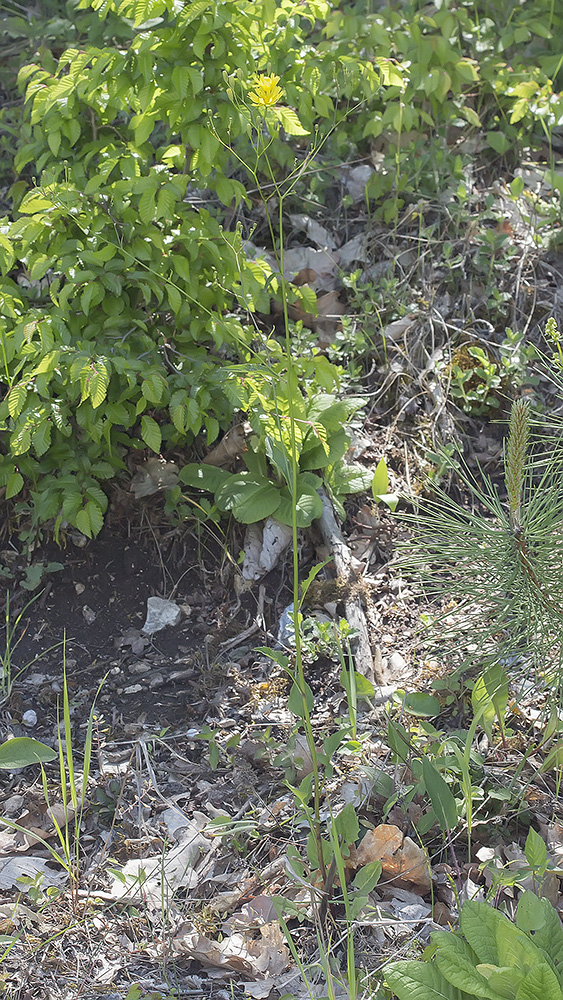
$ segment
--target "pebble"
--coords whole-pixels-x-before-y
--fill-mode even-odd
[[[133,684],[123,689],[123,694],[127,695],[131,695],[136,694],[145,690],[144,686],[140,684]]]
[[[22,716],[22,724],[29,728],[34,728],[37,724],[37,713],[31,709],[24,712]]]
[[[388,658],[388,670],[394,675],[400,673],[406,666],[406,662],[402,655],[397,652],[392,652]]]

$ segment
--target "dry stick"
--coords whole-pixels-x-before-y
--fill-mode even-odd
[[[353,584],[359,576],[362,565],[352,554],[337,522],[333,506],[326,492],[321,487],[319,491],[324,509],[318,523],[325,543],[333,554],[335,567],[339,578],[345,583]],[[376,669],[369,638],[366,618],[360,595],[354,595],[351,589],[350,595],[345,602],[345,616],[350,626],[354,629],[358,636],[355,657],[355,667],[357,671],[378,685],[382,684],[381,672]]]

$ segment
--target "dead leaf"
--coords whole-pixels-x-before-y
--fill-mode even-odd
[[[262,526],[258,524],[252,524],[247,527],[244,542],[245,557],[242,569],[242,574],[245,579],[257,581],[274,568],[280,557],[290,544],[292,537],[292,529],[270,516],[266,520]]]
[[[203,463],[222,468],[227,468],[233,465],[236,460],[246,449],[246,437],[250,430],[250,426],[247,422],[237,425],[226,432],[224,436],[217,446],[210,451],[207,456],[203,459]]]
[[[425,851],[408,837],[403,837],[402,831],[396,826],[389,824],[382,824],[373,830],[368,831],[356,850],[351,853],[346,866],[356,870],[371,862],[380,860],[382,864],[382,877],[401,886],[414,886],[424,892],[430,891],[431,883],[428,858]]]
[[[172,941],[173,951],[196,960],[228,977],[234,972],[240,973],[254,979],[262,980],[278,975],[287,969],[289,964],[289,953],[280,927],[276,920],[260,927],[260,938],[253,939],[247,934],[235,933],[219,942],[211,939],[194,930],[191,924],[181,925],[178,933]]]
[[[178,468],[175,463],[153,455],[137,471],[131,482],[130,490],[137,499],[152,495],[162,490],[172,488],[178,484]]]
[[[358,202],[365,198],[365,193],[367,184],[375,172],[373,168],[367,164],[360,164],[356,166],[351,166],[347,165],[343,166],[341,171],[344,190],[350,196],[354,202]]]
[[[323,248],[334,249],[337,245],[333,235],[325,228],[305,214],[298,214],[294,213],[289,216],[291,222],[294,228],[305,232],[311,241],[317,244],[318,247]]]

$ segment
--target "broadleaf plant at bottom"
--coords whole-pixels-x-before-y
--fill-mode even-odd
[[[540,899],[531,892],[524,892],[519,902],[514,925],[508,917],[485,902],[467,901],[463,907],[460,920],[460,930],[456,932],[440,931],[432,935],[432,944],[426,951],[427,959],[389,963],[385,971],[385,982],[398,1000],[507,1000],[563,1000],[563,927],[556,911],[547,899]]]

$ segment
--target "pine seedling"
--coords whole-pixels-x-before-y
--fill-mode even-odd
[[[559,681],[563,627],[563,453],[556,439],[551,438],[551,453],[536,454],[530,436],[531,420],[529,402],[520,399],[513,404],[505,450],[504,485],[496,486],[484,473],[479,481],[464,469],[459,474],[468,494],[468,503],[462,506],[437,487],[430,498],[420,500],[415,511],[402,516],[412,526],[413,537],[402,553],[403,569],[416,572],[424,594],[447,609],[435,618],[425,637],[436,651],[445,652],[455,646],[464,664],[485,667],[490,662],[520,663],[529,673],[531,666]],[[470,647],[464,657],[463,646]]]
[[[514,403],[511,411],[509,427],[509,435],[505,455],[505,479],[508,497],[508,504],[513,528],[516,532],[521,527],[520,520],[522,497],[525,479],[526,463],[529,435],[529,401],[521,398]]]

